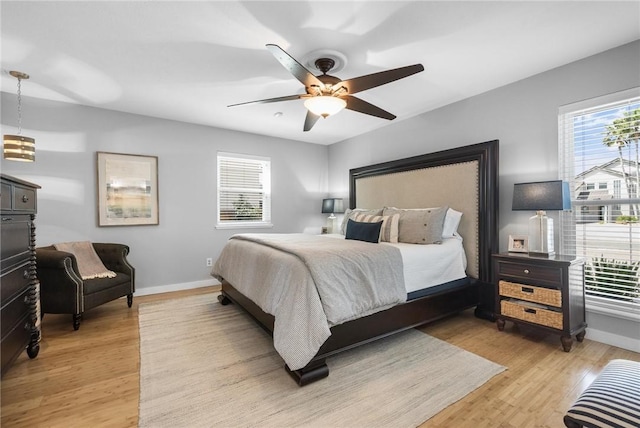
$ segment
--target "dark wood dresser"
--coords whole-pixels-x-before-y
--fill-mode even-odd
[[[1,328],[1,370],[2,376],[25,348],[30,358],[35,358],[39,351],[40,334],[39,317],[39,285],[36,274],[35,239],[35,216],[37,209],[37,190],[40,186],[0,173],[1,183],[1,221],[0,228],[1,240],[0,244],[1,260],[0,264],[1,274],[0,280]]]
[[[496,321],[498,329],[502,331],[507,320],[559,335],[564,351],[570,352],[574,335],[579,343],[583,340],[587,325],[585,319],[584,260],[575,257],[556,255],[551,258],[531,257],[527,254],[515,253],[493,254],[494,282],[496,289]]]

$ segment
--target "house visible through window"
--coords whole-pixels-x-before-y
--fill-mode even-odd
[[[575,254],[585,259],[585,286],[588,309],[640,320],[640,199],[637,186],[640,182],[640,87],[635,89],[562,107],[559,116],[559,160],[560,178],[571,183],[572,211],[561,213],[560,253]]]
[[[270,158],[219,152],[217,158],[217,228],[234,227],[271,227],[271,191]]]

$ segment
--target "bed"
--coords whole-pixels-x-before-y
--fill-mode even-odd
[[[462,247],[464,265],[462,274],[450,273],[433,279],[436,283],[426,287],[414,284],[429,281],[414,269],[419,263],[408,264],[409,259],[423,257],[397,245],[375,245],[332,237],[309,236],[301,243],[297,234],[239,234],[230,239],[216,263],[211,274],[221,281],[220,304],[233,303],[245,310],[262,327],[274,337],[274,345],[285,361],[285,370],[302,386],[328,376],[327,358],[346,350],[475,307],[476,316],[493,321],[494,303],[490,257],[497,250],[498,176],[498,141],[495,140],[389,162],[351,169],[349,204],[351,209],[377,209],[385,207],[420,209],[431,207],[450,208],[462,214],[455,233],[459,239],[444,240],[443,244]],[[382,282],[389,286],[373,292],[372,302],[358,294],[358,303],[352,313],[324,311],[322,305],[331,300],[341,305],[345,287],[332,286],[343,273],[338,269],[325,269],[331,258],[347,261],[363,253],[365,244],[380,252],[371,277],[363,277],[362,282]],[[405,287],[405,277],[413,283],[410,290]],[[269,284],[273,280],[279,284],[275,290]],[[302,306],[305,312],[296,313]],[[288,334],[298,335],[293,340]],[[412,247],[436,247],[430,245]],[[396,268],[398,257],[400,269]],[[452,260],[460,258],[454,254]],[[295,254],[288,250],[295,248]]]

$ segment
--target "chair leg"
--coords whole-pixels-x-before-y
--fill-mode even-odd
[[[73,314],[72,317],[73,322],[73,326],[74,330],[78,330],[80,325],[80,322],[82,318],[82,314]]]
[[[130,309],[132,306],[133,298],[133,294],[128,294],[127,297],[127,304]]]

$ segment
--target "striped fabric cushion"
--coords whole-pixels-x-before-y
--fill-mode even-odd
[[[398,243],[399,219],[401,215],[397,214],[390,216],[379,216],[367,214],[356,214],[354,220],[360,222],[365,222],[374,223],[383,221],[380,232],[380,242]]]
[[[640,362],[617,359],[609,362],[588,388],[583,392],[564,417],[564,422],[567,427],[578,427],[582,426],[591,428],[614,427],[624,428],[640,427]]]

